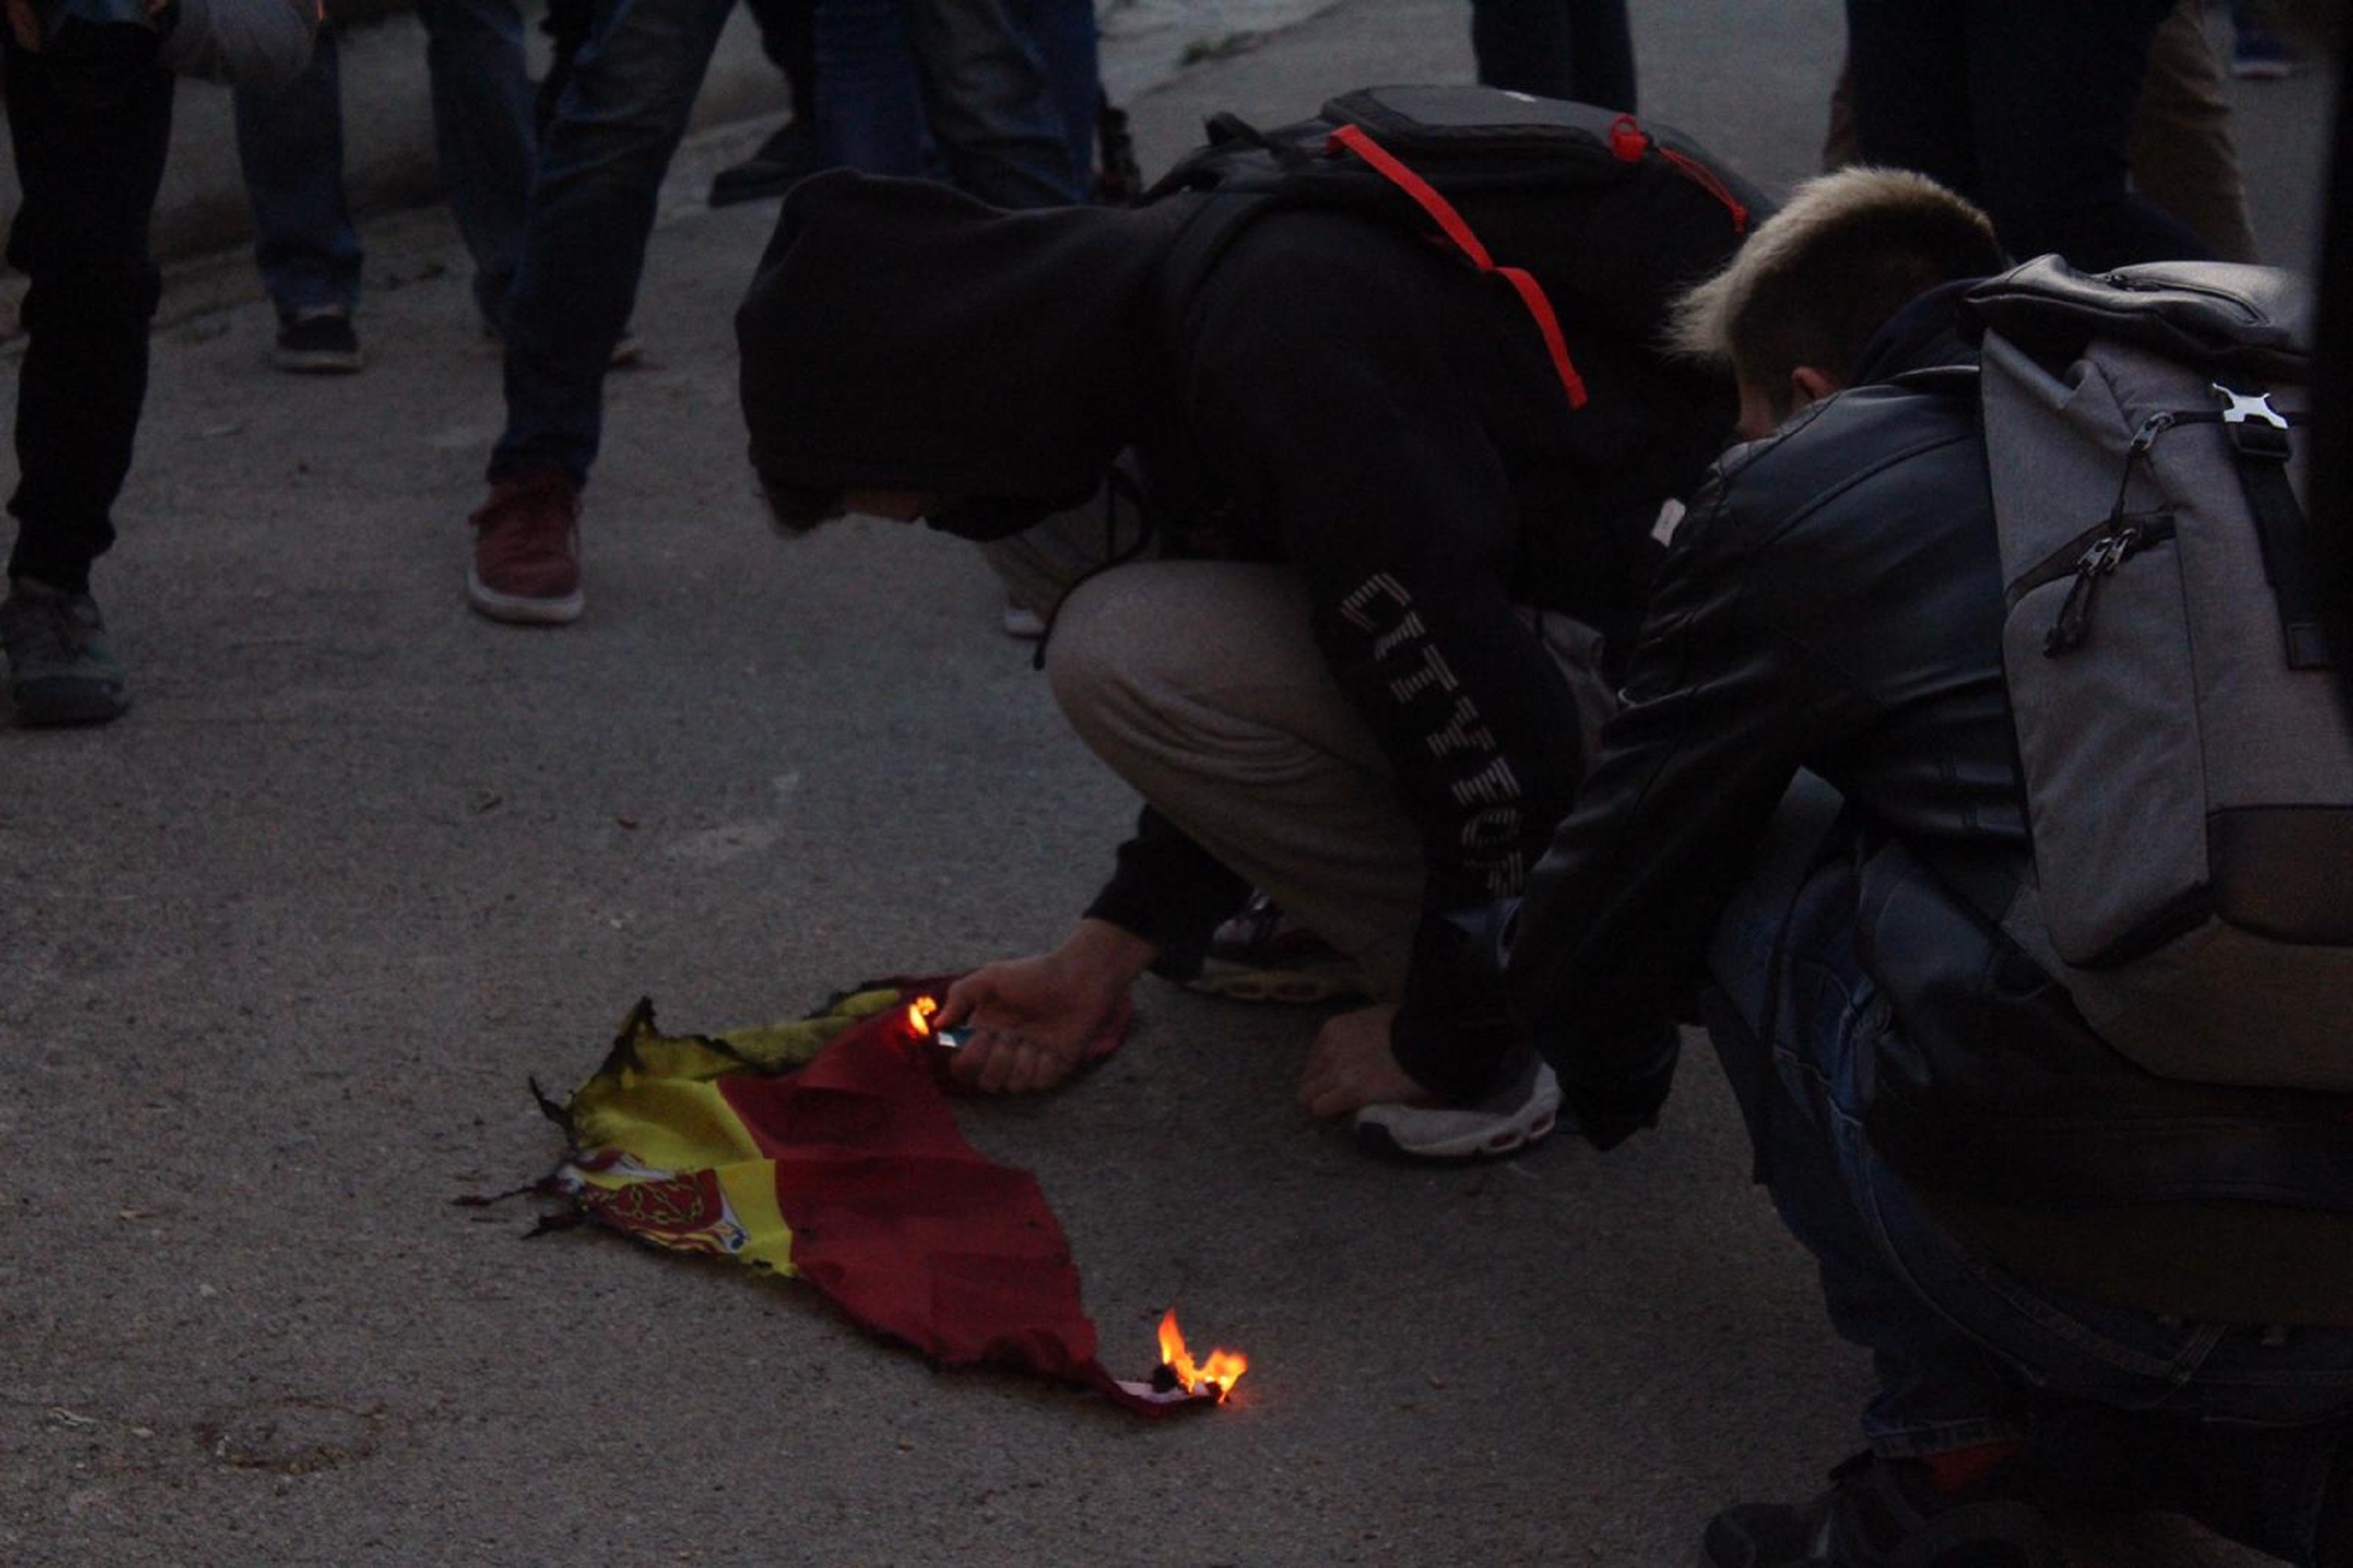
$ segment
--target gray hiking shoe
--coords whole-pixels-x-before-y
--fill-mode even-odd
[[[99,724],[120,716],[129,706],[126,673],[113,655],[98,606],[89,594],[70,594],[28,578],[11,578],[11,593],[0,605],[0,647],[5,647],[17,722],[27,727]]]
[[[1517,1152],[1547,1138],[1557,1127],[1560,1094],[1556,1075],[1541,1059],[1531,1056],[1523,1070],[1501,1090],[1469,1106],[1425,1106],[1399,1103],[1371,1105],[1356,1112],[1350,1125],[1360,1145],[1374,1152],[1419,1160],[1451,1162],[1494,1158]]]

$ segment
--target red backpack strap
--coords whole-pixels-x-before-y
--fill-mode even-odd
[[[1498,266],[1462,215],[1430,184],[1374,142],[1361,128],[1348,124],[1333,132],[1328,144],[1356,156],[1417,203],[1437,225],[1444,237],[1482,273],[1497,276],[1512,287],[1537,327],[1573,410],[1583,407],[1588,400],[1586,385],[1572,362],[1556,310],[1537,279],[1520,268]]]

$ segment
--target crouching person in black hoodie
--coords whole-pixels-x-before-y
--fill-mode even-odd
[[[1143,208],[999,213],[937,186],[838,174],[797,188],[737,321],[753,459],[779,521],[790,530],[857,510],[987,541],[1018,593],[1052,624],[1043,664],[1074,728],[1148,803],[1110,881],[1059,949],[978,970],[949,993],[942,1020],[976,1028],[955,1070],[988,1091],[1049,1088],[1119,1035],[1139,974],[1198,975],[1211,931],[1257,888],[1355,963],[1375,1005],[1325,1024],[1301,1087],[1314,1115],[1350,1119],[1366,1141],[1434,1158],[1507,1152],[1552,1129],[1557,1094],[1507,1008],[1475,921],[1520,883],[1571,797],[1607,691],[1594,667],[1609,633],[1631,629],[1662,504],[1703,471],[1733,412],[1728,380],[1690,377],[1634,346],[1663,323],[1565,321],[1586,399],[1573,410],[1546,345],[1511,291],[1396,226],[1337,211],[1281,209],[1250,224],[1176,308],[1158,270],[1201,196],[1173,195]],[[1150,540],[1136,560],[1136,512],[1121,500],[1072,530],[1018,531],[1086,498],[1127,452]]]
[[[1591,1125],[1630,1127],[1656,1107],[1655,1034],[1694,987],[1781,1215],[1818,1260],[1834,1326],[1873,1352],[1881,1385],[1862,1418],[1869,1447],[1810,1505],[1735,1507],[1709,1527],[1705,1561],[1729,1568],[1960,1563],[2056,1568],[2045,1506],[2071,1500],[2179,1511],[2295,1563],[2353,1564],[2353,1190],[2341,1152],[2353,1095],[2189,1084],[2143,1070],[2095,1036],[2059,986],[1957,891],[1972,877],[2025,877],[2030,840],[2002,661],[2003,586],[1959,281],[2002,265],[1989,226],[1975,209],[1918,176],[1858,169],[1805,186],[1684,309],[1686,344],[1735,366],[1747,444],[1728,451],[1672,542],[1599,756],[1530,885],[1510,942],[1510,977],[1576,1111]],[[1897,1144],[1882,1113],[1905,1095],[1942,1107],[1939,1140]]]

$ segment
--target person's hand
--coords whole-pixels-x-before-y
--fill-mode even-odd
[[[1342,1117],[1374,1104],[1428,1100],[1430,1092],[1398,1064],[1391,1046],[1391,1026],[1398,1009],[1392,1004],[1350,1011],[1330,1018],[1319,1032],[1300,1083],[1300,1100],[1310,1114],[1323,1120]]]
[[[948,1062],[951,1079],[969,1088],[990,1093],[1030,1093],[1057,1086],[1082,1065],[1115,1048],[1132,1014],[1131,986],[1154,956],[1152,944],[1107,922],[1085,920],[1060,947],[1046,953],[987,965],[951,985],[934,1026],[941,1030],[969,1023],[974,1033]]]

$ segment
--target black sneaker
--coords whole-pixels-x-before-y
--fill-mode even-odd
[[[708,198],[709,205],[718,207],[782,195],[798,180],[816,171],[818,161],[817,139],[814,132],[797,120],[787,122],[768,137],[749,159],[719,171],[713,178]]]
[[[100,724],[120,716],[130,706],[125,672],[112,653],[99,608],[88,593],[70,594],[26,577],[12,578],[10,595],[0,605],[0,647],[5,647],[17,722],[28,727]]]
[[[1701,1562],[1708,1568],[2062,1568],[2060,1552],[2044,1514],[2021,1496],[2013,1464],[1959,1493],[1946,1497],[1929,1488],[1922,1465],[1864,1453],[1848,1460],[1831,1472],[1832,1489],[1803,1505],[1740,1504],[1719,1514],[1707,1526]]]
[[[1264,893],[1253,893],[1243,911],[1218,926],[1198,972],[1182,982],[1188,989],[1242,1001],[1309,1005],[1371,994],[1365,976],[1356,963],[1292,920]]]
[[[341,307],[324,307],[298,312],[282,320],[272,354],[272,363],[280,370],[302,374],[346,374],[359,371],[365,363],[347,310]]]

